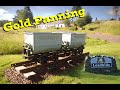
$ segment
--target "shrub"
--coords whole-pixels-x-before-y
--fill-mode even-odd
[[[86,22],[86,24],[88,24],[92,22],[92,18],[90,14],[91,13],[87,13],[84,18]]]
[[[95,29],[93,28],[88,28],[88,30],[93,31]]]
[[[86,23],[86,22],[84,18],[78,18],[75,23],[77,26],[81,27],[87,24]]]
[[[71,27],[70,26],[69,30],[77,30],[79,29],[75,26]]]
[[[59,27],[55,28],[58,29],[59,29]]]
[[[69,27],[70,23],[70,21],[71,20],[68,19],[64,20],[64,23],[66,27]]]

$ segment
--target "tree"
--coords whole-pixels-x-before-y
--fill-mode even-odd
[[[92,18],[90,14],[91,13],[87,13],[84,18],[86,22],[86,24],[88,24],[92,22]]]
[[[84,16],[86,17],[80,18],[78,18],[75,22],[77,25],[78,26],[80,27],[90,23],[92,22],[92,18],[90,14],[91,13],[88,13]]]
[[[77,11],[83,8],[80,6],[73,6],[72,9],[72,11],[76,11],[75,10]]]
[[[69,27],[70,23],[70,21],[71,20],[68,19],[64,20],[64,22],[65,26]]]
[[[3,27],[4,24],[11,21],[6,20],[0,20],[0,27]]]
[[[96,21],[98,20],[96,16],[95,22]]]
[[[15,16],[13,19],[13,23],[17,23],[18,21],[18,19],[16,15]]]
[[[26,6],[24,7],[25,17],[30,19],[31,23],[33,23],[33,15],[31,11],[30,6]]]
[[[115,20],[114,18],[111,18],[110,21]]]
[[[32,24],[33,22],[33,15],[31,11],[29,6],[24,6],[24,9],[20,10],[17,10],[16,13],[15,18],[14,16],[13,20],[15,23],[19,21],[17,20],[21,20],[25,21],[28,17],[30,20]]]
[[[117,19],[118,13],[120,10],[120,6],[113,6],[113,14],[115,15],[115,19]]]
[[[80,6],[73,6],[72,9],[72,11],[77,11],[83,8]],[[73,21],[73,20],[76,18],[71,18],[72,23]]]
[[[15,17],[13,18],[13,22],[16,23],[18,22],[20,15],[22,17],[20,14],[21,10],[17,10],[16,13]],[[21,18],[20,17],[20,19],[21,19]],[[23,20],[23,19],[22,18],[22,20]]]
[[[86,20],[83,18],[78,18],[75,23],[77,26],[81,27],[85,25],[86,25]]]
[[[3,26],[3,22],[1,20],[0,22],[0,27],[2,27]]]

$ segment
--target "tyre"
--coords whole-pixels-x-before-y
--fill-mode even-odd
[[[48,59],[48,57],[46,56],[40,56],[38,62],[42,64],[43,64],[47,63]]]

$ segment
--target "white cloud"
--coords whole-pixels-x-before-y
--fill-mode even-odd
[[[14,15],[10,13],[6,10],[2,9],[0,9],[0,20],[8,20],[13,21],[13,19],[11,19],[15,16]]]

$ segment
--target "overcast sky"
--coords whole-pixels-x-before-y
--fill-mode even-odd
[[[69,12],[72,8],[72,6],[30,6],[31,11],[33,12],[33,16],[40,16],[44,17],[46,16],[55,15],[59,13],[65,13],[65,10],[69,10]],[[111,10],[112,12],[112,6],[82,6],[83,9],[85,9],[85,13],[89,12],[91,15],[94,21],[97,16],[97,19],[101,20],[102,18],[102,20],[105,19],[109,19],[113,17]],[[0,20],[12,20],[12,19],[16,13],[16,11],[24,8],[24,6],[0,6]]]

